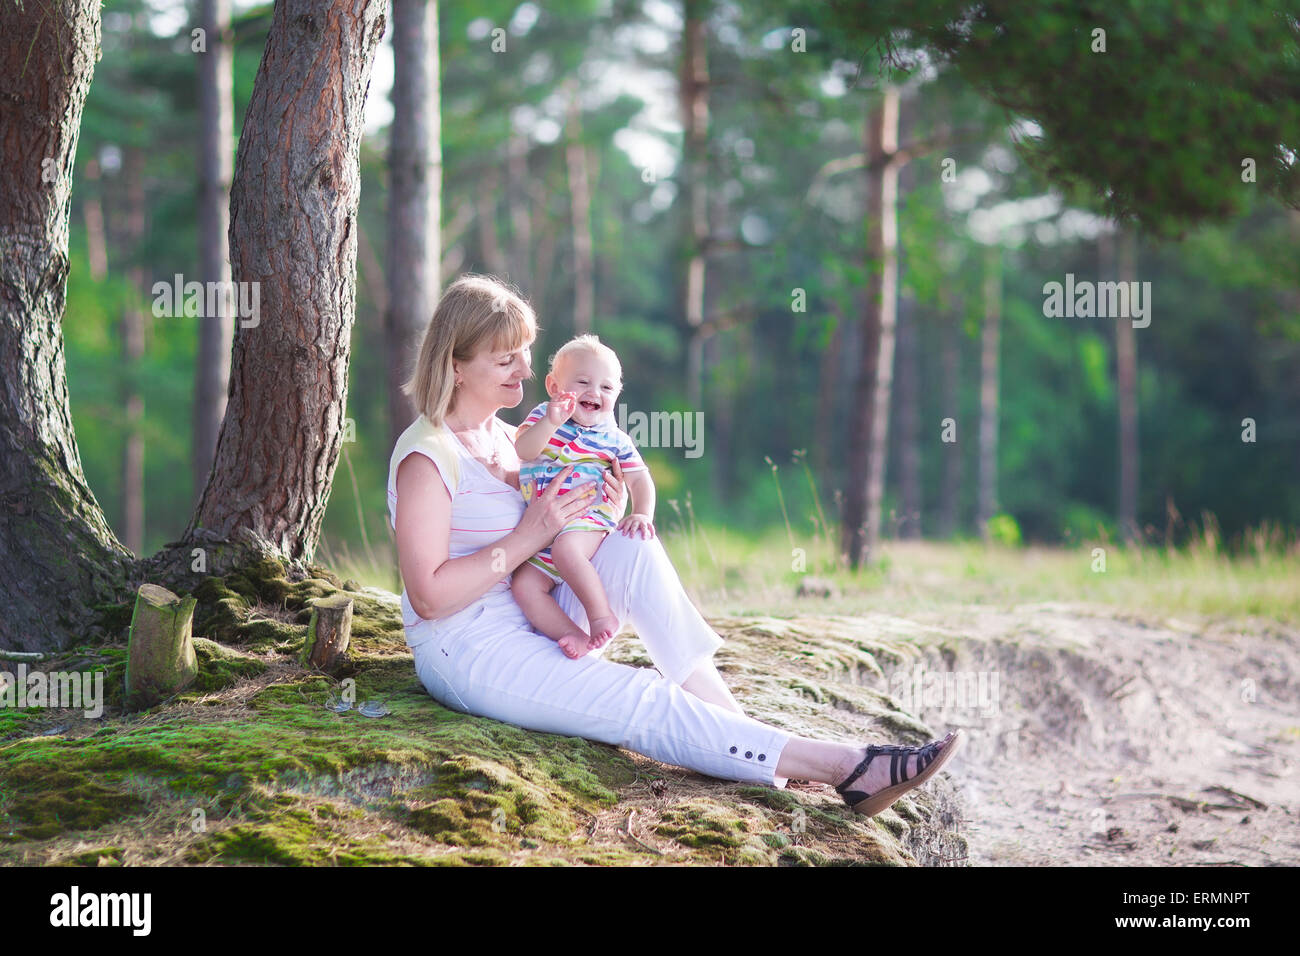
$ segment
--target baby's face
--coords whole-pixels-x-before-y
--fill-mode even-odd
[[[598,354],[582,351],[566,354],[547,377],[548,393],[554,398],[566,391],[575,393],[578,402],[572,418],[585,427],[592,426],[612,415],[616,400],[621,390],[621,381],[613,365]]]

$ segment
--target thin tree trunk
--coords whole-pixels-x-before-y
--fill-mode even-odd
[[[393,120],[391,127],[389,209],[388,213],[387,298],[385,319],[388,383],[388,415],[391,447],[417,415],[414,404],[401,388],[408,378],[422,336],[434,310],[439,293],[441,193],[442,175],[437,0],[393,0],[394,51]]]
[[[146,229],[146,209],[143,181],[144,152],[140,147],[127,147],[123,164],[127,206],[127,244],[135,261],[129,270],[130,281],[136,295],[123,309],[121,327],[123,350],[123,366],[126,372],[121,399],[125,414],[125,427],[122,466],[122,489],[123,499],[122,540],[128,549],[138,555],[143,551],[144,523],[144,442],[143,431],[144,403],[140,388],[140,368],[145,352],[146,320],[141,304],[145,292],[144,271],[139,262]]]
[[[981,535],[987,540],[989,533],[988,523],[995,513],[997,505],[997,461],[1000,333],[1001,309],[1001,247],[995,246],[986,250],[984,285],[984,321],[982,335],[980,407],[978,509],[977,520]]]
[[[826,475],[829,464],[830,448],[834,438],[832,430],[836,410],[841,354],[843,346],[845,318],[835,306],[835,319],[828,342],[821,355],[819,366],[817,413],[814,425],[813,451],[812,460],[816,473],[820,476]]]
[[[898,166],[894,159],[898,147],[899,90],[888,85],[866,123],[868,260],[871,270],[862,322],[861,359],[856,374],[848,447],[849,470],[844,505],[843,545],[851,568],[872,559],[879,543],[893,368],[897,287],[897,194]]]
[[[685,206],[688,212],[685,241],[687,262],[683,313],[688,327],[686,381],[687,406],[693,410],[701,409],[703,400],[704,354],[703,333],[707,245],[709,230],[707,175],[708,171],[707,148],[709,109],[706,22],[710,0],[684,0],[684,19],[679,89],[684,130]]]
[[[228,239],[230,186],[233,173],[233,112],[232,45],[230,0],[201,0],[200,23],[206,34],[206,52],[198,54],[200,127],[198,221],[201,283],[220,282],[225,290],[231,280]],[[233,337],[233,309],[230,300],[224,295],[216,297],[220,307],[214,316],[203,310],[200,319],[193,420],[192,477],[195,500],[208,478],[218,434],[226,408]]]
[[[940,444],[944,460],[938,531],[940,538],[950,538],[956,531],[959,523],[962,463],[962,432],[960,428],[960,346],[962,333],[961,310],[952,300],[947,290],[940,290],[940,316],[942,339],[940,360],[943,374]],[[952,418],[955,442],[942,442],[943,418]]]
[[[103,209],[99,194],[101,178],[98,161],[92,157],[85,164],[85,178],[90,184],[90,194],[83,201],[83,216],[86,228],[89,272],[92,279],[100,282],[106,277],[108,269],[107,250],[107,242]]]
[[[529,193],[529,141],[526,135],[515,133],[511,137],[507,169],[508,175],[508,190],[511,220],[511,279],[517,287],[525,290],[532,288],[533,278],[529,266],[532,243],[531,203]]]
[[[1139,461],[1136,340],[1131,318],[1122,316],[1116,318],[1116,348],[1119,424],[1119,521],[1121,534],[1128,540],[1134,540],[1139,532],[1137,517],[1137,503],[1139,487]],[[1125,230],[1118,239],[1118,280],[1131,290],[1136,279],[1137,267],[1136,235],[1130,230]]]
[[[915,302],[905,299],[900,304],[898,318],[898,399],[897,410],[900,504],[899,537],[907,539],[919,538],[921,534],[923,500],[920,469],[919,404],[920,400],[918,332]]]
[[[591,331],[594,317],[594,273],[590,213],[590,185],[586,147],[582,141],[581,119],[577,90],[574,86],[569,94],[565,152],[570,200],[572,239],[574,258],[574,334],[583,334]]]
[[[508,266],[499,241],[496,218],[497,198],[496,193],[499,182],[499,177],[495,169],[487,169],[480,175],[475,196],[475,208],[481,254],[484,265],[488,272],[499,277],[505,277]]]
[[[45,3],[0,4],[0,250],[0,500],[0,581],[4,581],[5,613],[0,616],[0,647],[21,651],[51,651],[85,639],[97,603],[113,603],[124,590],[132,559],[114,535],[85,480],[70,413],[61,325],[66,301],[70,196],[82,111],[100,49],[100,5],[98,0],[51,0]]]
[[[268,551],[301,563],[313,557],[342,441],[351,332],[355,311],[356,219],[360,186],[359,155],[366,96],[375,49],[385,29],[385,2],[373,0],[324,8],[308,0],[278,2],[239,142],[231,200],[231,269],[242,299],[258,291],[256,316],[240,317],[234,340],[230,405],[221,428],[212,473],[186,534],[185,558],[192,546],[210,544],[206,570]]]

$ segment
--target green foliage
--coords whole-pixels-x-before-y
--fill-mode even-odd
[[[1011,515],[1004,513],[1000,513],[991,517],[988,522],[988,533],[990,541],[1009,547],[1019,547],[1022,543],[1021,533],[1018,525]]]
[[[1221,220],[1242,213],[1256,187],[1296,207],[1300,202],[1300,66],[1300,21],[1287,0],[1257,0],[1245,6],[1214,0],[1124,0],[1100,7],[1077,0],[943,0],[919,5],[906,0],[834,0],[835,24],[862,52],[875,43],[902,65],[910,48],[922,46],[938,55],[1012,116],[1032,121],[1041,132],[1023,137],[1020,153],[1079,202],[1093,203],[1117,219],[1135,219],[1145,231],[1176,233],[1205,220]],[[1244,180],[1243,160],[1253,160],[1257,186]]]

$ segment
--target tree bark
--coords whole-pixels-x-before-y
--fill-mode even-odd
[[[206,52],[198,54],[198,98],[200,122],[198,219],[200,282],[219,282],[226,289],[231,280],[228,239],[230,190],[233,171],[233,106],[232,45],[230,0],[201,0],[200,23],[206,38]],[[196,500],[208,477],[220,427],[226,411],[233,332],[233,309],[227,295],[216,297],[220,307],[214,316],[203,310],[200,317],[193,420],[192,477]]]
[[[239,318],[234,339],[230,403],[220,431],[212,473],[185,536],[186,548],[212,545],[217,553],[207,555],[207,573],[269,551],[298,562],[312,560],[342,443],[351,329],[354,320],[359,158],[365,100],[375,49],[385,29],[385,2],[360,0],[323,7],[308,0],[285,0],[277,5],[239,143],[231,200],[232,274],[242,300],[256,293],[257,314]]]
[[[402,390],[437,301],[440,288],[441,235],[441,182],[442,178],[438,6],[436,0],[393,0],[394,49],[395,71],[392,95],[394,114],[391,128],[387,274],[388,293],[385,320],[388,378],[389,448],[418,414],[413,402]]]
[[[1116,350],[1119,427],[1119,457],[1118,496],[1120,533],[1127,540],[1132,541],[1138,537],[1137,504],[1139,485],[1139,455],[1136,340],[1131,318],[1119,315],[1116,319]],[[1131,230],[1125,230],[1118,240],[1118,280],[1131,290],[1136,279],[1137,267],[1136,237]]]
[[[150,707],[175,694],[193,682],[199,672],[192,636],[192,619],[197,600],[189,596],[182,598],[163,587],[145,583],[139,587],[130,628],[125,688],[128,707],[135,709]]]
[[[999,366],[1002,267],[1000,247],[990,247],[986,252],[984,284],[984,319],[982,335],[979,452],[978,525],[982,536],[987,540],[989,533],[988,523],[997,509],[997,450],[998,428]]]
[[[84,639],[96,603],[111,603],[124,588],[131,558],[113,534],[85,479],[70,414],[61,323],[66,302],[69,216],[73,169],[82,111],[100,49],[100,4],[95,0],[53,0],[47,3],[0,4],[0,580],[4,581],[6,613],[0,616],[0,645],[12,650],[42,651],[66,648],[74,639]]]
[[[354,600],[346,594],[337,593],[317,600],[313,604],[308,631],[300,659],[301,666],[318,668],[329,673],[346,660],[345,656],[350,642],[350,631],[354,610]]]
[[[856,374],[847,453],[849,465],[844,503],[843,548],[852,569],[873,558],[879,542],[893,368],[897,288],[897,213],[899,88],[887,86],[879,103],[872,111],[865,128],[867,164],[867,254],[871,269],[862,321],[861,357]]]

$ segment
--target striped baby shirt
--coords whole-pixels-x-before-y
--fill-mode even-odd
[[[557,428],[539,457],[521,464],[519,475],[521,493],[527,503],[542,492],[556,476],[570,464],[574,465],[574,470],[558,493],[563,494],[594,480],[599,490],[603,489],[604,475],[617,459],[624,474],[648,468],[630,438],[609,416],[592,426],[582,426],[571,418]],[[560,533],[577,530],[611,531],[616,528],[620,515],[614,514],[611,502],[597,500],[585,515],[569,523]],[[555,581],[559,581],[548,546],[527,562],[542,570]],[[546,417],[548,402],[542,402],[532,410],[521,425],[532,426]]]

